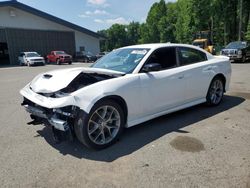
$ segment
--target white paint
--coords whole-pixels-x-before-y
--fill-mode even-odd
[[[19,93],[35,103],[46,108],[60,108],[70,105],[77,106],[88,113],[96,102],[104,97],[114,95],[119,96],[125,100],[128,109],[127,126],[128,127],[138,124],[165,114],[189,107],[206,101],[206,95],[210,84],[215,75],[222,74],[226,77],[226,85],[225,89],[228,91],[231,74],[231,65],[228,57],[215,57],[207,53],[208,60],[203,62],[173,68],[149,73],[139,73],[139,67],[143,66],[147,59],[154,50],[161,47],[177,46],[193,48],[205,52],[204,50],[190,45],[172,44],[155,44],[153,45],[138,45],[133,47],[137,49],[141,48],[144,49],[146,48],[151,49],[145,58],[138,64],[133,73],[115,78],[102,81],[96,83],[82,88],[64,97],[56,98],[45,97],[36,93],[29,88],[30,84],[24,87]],[[39,91],[48,89],[52,89],[52,91],[59,90],[67,86],[69,82],[81,72],[89,73],[92,72],[103,73],[112,75],[120,73],[104,69],[86,68],[77,68],[71,69],[59,70],[52,73],[55,78],[55,82],[50,82],[37,81],[45,79],[41,74],[31,82],[33,88],[39,87]],[[63,80],[58,79],[64,75]],[[61,85],[59,88],[57,84]]]

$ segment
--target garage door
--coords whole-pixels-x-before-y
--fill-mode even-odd
[[[42,55],[43,56],[47,55],[50,51],[55,50],[63,50],[67,52],[68,53],[73,55],[75,51],[75,39],[74,32],[55,31],[46,31],[36,30],[18,29],[6,28],[6,36],[9,50],[10,60],[10,64],[18,64],[17,59],[18,54],[23,51],[35,51]]]

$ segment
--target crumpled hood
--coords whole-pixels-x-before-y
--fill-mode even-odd
[[[126,73],[121,72],[104,69],[94,68],[85,68],[79,67],[81,68],[77,68],[63,69],[51,71],[44,73],[42,73],[37,76],[31,81],[30,86],[33,91],[37,93],[52,93],[60,90],[68,86],[74,78],[76,78],[81,72],[86,73],[94,73],[107,75],[116,76],[120,75],[124,75]]]

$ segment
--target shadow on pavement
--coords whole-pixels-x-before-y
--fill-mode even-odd
[[[220,105],[216,107],[208,107],[205,105],[200,105],[184,110],[157,118],[125,130],[119,141],[112,146],[103,150],[97,151],[91,150],[85,147],[77,141],[71,142],[63,142],[59,144],[55,144],[53,140],[52,135],[50,128],[46,127],[42,130],[38,132],[51,146],[58,150],[61,154],[66,155],[71,155],[78,158],[84,158],[90,160],[100,161],[111,162],[119,158],[130,154],[136,151],[155,140],[156,140],[165,135],[172,132],[176,132],[185,134],[190,132],[181,129],[185,127],[206,119],[216,115],[220,113],[230,109],[240,104],[246,100],[240,97],[235,96],[231,96],[225,95],[224,99]]]

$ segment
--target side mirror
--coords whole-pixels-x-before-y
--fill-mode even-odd
[[[149,63],[151,64],[147,64],[143,66],[142,71],[145,72],[149,72],[158,71],[162,69],[161,65],[158,63]]]

